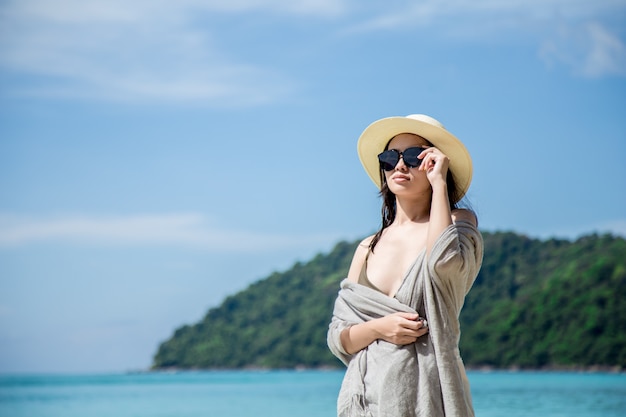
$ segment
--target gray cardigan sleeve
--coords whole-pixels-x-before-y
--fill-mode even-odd
[[[346,367],[354,355],[347,354],[341,342],[341,332],[357,323],[350,323],[337,317],[334,313],[327,332],[327,344],[331,353],[343,362]],[[341,308],[338,304],[343,302],[338,296],[335,302],[334,312]]]
[[[459,312],[463,305],[465,297],[473,285],[482,264],[483,254],[483,239],[477,228],[469,222],[461,221],[447,227],[442,233],[433,247],[428,260],[428,269],[436,287],[452,297],[455,309]]]

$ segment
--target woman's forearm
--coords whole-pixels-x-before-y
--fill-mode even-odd
[[[447,186],[445,183],[438,186],[433,186],[433,190],[427,240],[427,253],[430,254],[430,251],[441,234],[448,226],[452,224],[452,216],[447,191]]]
[[[381,339],[399,345],[404,345],[415,342],[417,338],[427,333],[428,328],[423,321],[419,320],[419,315],[416,313],[398,312],[389,315],[354,325],[342,331],[340,335],[340,339],[345,352],[351,355],[367,347],[375,341]]]
[[[379,336],[375,329],[374,320],[353,325],[343,330],[340,336],[341,342],[345,352],[351,355],[365,348],[380,337]]]

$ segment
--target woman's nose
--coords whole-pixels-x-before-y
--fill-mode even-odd
[[[395,170],[403,171],[407,171],[408,169],[408,168],[405,163],[403,157],[400,157],[395,167]]]

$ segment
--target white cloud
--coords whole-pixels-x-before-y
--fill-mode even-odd
[[[553,33],[552,27],[569,27],[571,33],[585,22],[624,13],[624,0],[513,0],[509,1],[491,0],[393,0],[389,2],[373,3],[350,0],[178,0],[17,0],[0,2],[0,66],[15,74],[39,77],[26,83],[5,82],[5,94],[45,96],[135,102],[187,102],[224,106],[252,105],[277,101],[294,94],[298,89],[297,75],[284,73],[280,68],[259,65],[240,48],[228,50],[219,26],[224,19],[264,19],[269,17],[286,20],[300,19],[303,25],[322,20],[333,23],[336,31],[402,30],[407,28],[428,27],[436,33],[463,39],[495,39],[504,31],[516,33]],[[585,39],[577,40],[569,35],[551,36],[542,49],[542,55],[550,62],[565,62],[575,67],[579,74],[597,76],[609,73],[623,73],[624,43],[605,26],[591,24],[582,32]]]
[[[396,1],[391,4],[399,7],[382,7],[377,13],[354,26],[354,30],[404,29],[413,27],[428,26],[439,33],[444,32],[460,36],[473,38],[487,33],[493,35],[495,30],[501,30],[506,28],[510,30],[527,30],[541,23],[552,24],[555,20],[576,21],[600,15],[610,15],[616,11],[623,11],[626,7],[622,0],[600,0],[592,2],[584,0],[421,0],[419,1]]]
[[[538,39],[539,54],[549,65],[564,64],[576,74],[587,77],[599,77],[607,75],[626,75],[626,49],[624,41],[615,33],[619,27],[613,29],[599,22],[626,14],[626,3],[620,0],[603,0],[590,2],[586,0],[515,0],[508,1],[493,0],[424,0],[417,2],[402,2],[402,7],[392,8],[352,26],[347,31],[353,33],[384,30],[390,31],[425,28],[438,35],[470,42],[481,40],[496,41],[509,38],[505,35],[523,36]]]
[[[599,24],[594,22],[587,25],[587,32],[589,36],[590,44],[587,48],[587,52],[582,70],[583,74],[594,77],[613,74],[626,75],[626,46],[620,39]]]
[[[155,245],[190,246],[212,251],[243,252],[317,246],[337,241],[340,237],[321,234],[305,236],[256,233],[239,230],[229,230],[211,223],[202,214],[178,214],[144,215],[109,217],[79,216],[40,219],[6,214],[0,216],[0,247],[17,247],[35,243],[59,243],[151,246]]]
[[[329,18],[343,14],[348,10],[347,0],[300,0],[296,1],[286,0],[179,0],[175,2],[167,0],[21,0],[4,3],[2,14],[10,18],[23,18],[45,22],[73,23],[122,22],[138,23],[160,21],[173,21],[188,22],[197,13],[233,13],[263,12],[281,15]]]
[[[0,8],[0,66],[19,74],[28,74],[42,77],[38,82],[27,87],[12,85],[9,91],[14,94],[128,101],[194,101],[206,104],[233,105],[248,105],[278,100],[295,90],[295,82],[277,69],[262,67],[246,62],[245,58],[226,53],[215,39],[215,35],[208,24],[198,25],[196,19],[218,12],[252,11],[264,7],[276,9],[282,2],[237,1],[229,2],[186,0],[175,2],[155,1],[85,0],[27,1],[4,3]],[[329,2],[306,1],[286,8],[286,13],[325,15],[337,13],[340,8]]]
[[[575,74],[589,78],[611,75],[626,76],[626,44],[615,34],[598,22],[593,21],[573,26],[560,25],[559,29],[551,39],[545,41],[540,50],[540,56],[551,66],[558,64],[564,65],[572,69]]]

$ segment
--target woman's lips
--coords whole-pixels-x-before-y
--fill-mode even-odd
[[[391,180],[395,182],[404,182],[409,181],[409,177],[405,175],[398,174],[391,176]]]

